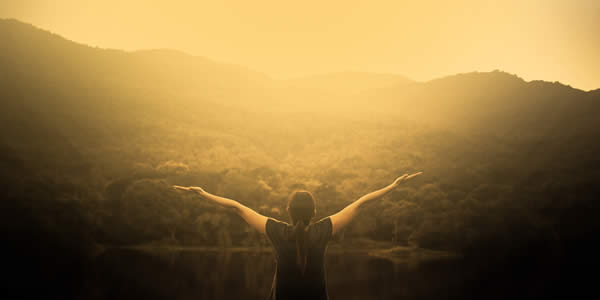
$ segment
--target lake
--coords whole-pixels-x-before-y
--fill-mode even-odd
[[[87,267],[83,287],[79,298],[84,299],[267,299],[275,270],[275,263],[272,253],[268,251],[201,251],[187,250],[183,251],[167,250],[143,251],[132,249],[109,249],[96,257]],[[480,299],[483,294],[488,298],[501,299],[519,291],[522,296],[523,288],[531,285],[528,279],[521,285],[510,277],[497,273],[486,278],[480,271],[466,266],[461,259],[448,257],[423,260],[408,257],[394,260],[370,255],[364,252],[344,253],[329,251],[326,260],[328,287],[330,299]],[[497,284],[490,284],[492,278]],[[505,278],[497,282],[497,278]]]

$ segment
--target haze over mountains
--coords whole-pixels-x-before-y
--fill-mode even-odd
[[[368,208],[368,212],[337,240],[367,239],[506,259],[531,251],[540,251],[563,263],[564,269],[575,268],[567,261],[576,253],[590,254],[593,249],[582,247],[596,240],[600,163],[600,91],[586,92],[557,82],[525,81],[517,76],[500,71],[459,74],[419,83],[398,75],[342,72],[279,81],[255,70],[170,50],[125,51],[85,46],[16,20],[0,20],[0,134],[0,174],[5,192],[2,225],[17,254],[34,256],[40,254],[28,248],[33,237],[57,249],[69,249],[71,256],[57,256],[57,267],[90,254],[96,244],[127,245],[154,242],[199,246],[266,245],[266,239],[246,230],[243,222],[203,202],[171,190],[168,184],[199,185],[212,192],[237,199],[269,216],[285,219],[285,199],[293,188],[308,188],[319,198],[319,215],[331,214],[359,196],[392,181],[398,175],[421,169],[427,174],[420,181],[394,192],[385,200]],[[40,281],[53,274],[36,273]]]

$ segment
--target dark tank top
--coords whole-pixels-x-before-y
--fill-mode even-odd
[[[296,242],[293,236],[293,228],[290,224],[269,218],[266,223],[266,233],[273,246],[277,265],[269,300],[280,300],[301,299],[306,300],[319,299],[328,299],[326,284],[326,276],[324,258],[328,242],[331,238],[332,234],[332,224],[330,218],[326,217],[315,223],[310,224],[307,229],[308,234],[306,242],[307,250],[307,259],[305,272],[302,274],[296,263]]]

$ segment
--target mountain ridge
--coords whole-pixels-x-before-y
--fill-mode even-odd
[[[217,63],[207,58],[169,49],[152,49],[129,52],[121,50],[95,48],[67,40],[57,35],[14,19],[0,20],[0,39],[7,40],[0,55],[1,74],[7,77],[14,95],[25,94],[33,107],[43,101],[52,101],[50,110],[61,116],[66,111],[79,111],[84,114],[97,110],[119,111],[124,109],[163,110],[180,105],[191,107],[184,113],[192,115],[206,110],[215,111],[211,118],[234,111],[249,113],[282,112],[297,114],[305,113],[378,119],[387,116],[431,124],[438,127],[455,129],[494,128],[503,132],[498,124],[509,124],[513,127],[532,128],[578,118],[592,124],[592,114],[599,110],[598,92],[586,92],[561,83],[535,80],[527,81],[520,77],[503,71],[458,73],[423,82],[409,80],[400,75],[350,71],[329,73],[286,80],[273,79],[262,73],[237,65]]]
[[[526,81],[514,74],[496,70],[488,72],[484,72],[476,71],[463,73],[451,74],[424,81],[414,81],[403,75],[392,73],[388,73],[357,71],[341,71],[313,74],[285,79],[276,79],[263,72],[255,70],[240,64],[232,63],[219,62],[204,56],[193,55],[181,50],[167,48],[147,49],[129,51],[111,48],[102,48],[85,44],[66,38],[61,35],[28,23],[23,22],[13,18],[7,19],[0,19],[0,27],[5,27],[2,31],[6,31],[6,27],[12,27],[15,31],[24,31],[34,33],[41,37],[45,36],[47,40],[59,41],[65,43],[70,43],[84,49],[89,49],[102,50],[114,53],[129,54],[133,55],[140,54],[144,56],[147,54],[153,54],[159,56],[175,56],[196,59],[222,66],[227,66],[231,68],[236,68],[247,71],[255,75],[259,74],[266,79],[276,81],[287,84],[292,83],[300,83],[309,79],[325,80],[326,81],[332,78],[347,76],[352,77],[387,77],[387,79],[394,78],[398,81],[398,85],[410,83],[431,83],[476,75],[483,76],[486,74],[500,72],[508,75],[515,76],[527,83],[544,83],[559,84],[566,87],[587,92],[592,92],[596,90],[585,91],[557,81],[554,82],[541,80],[534,80]],[[383,83],[381,87],[386,87],[395,84],[387,84]],[[308,85],[316,85],[314,83]]]

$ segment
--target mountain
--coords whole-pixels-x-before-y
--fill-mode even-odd
[[[341,72],[309,76],[285,80],[275,80],[264,74],[241,66],[216,62],[206,58],[188,55],[180,51],[162,49],[128,52],[119,50],[94,48],[73,42],[56,35],[15,20],[0,20],[0,39],[4,41],[0,55],[0,63],[3,67],[0,76],[7,78],[6,85],[15,88],[21,83],[37,82],[38,92],[44,89],[55,92],[73,94],[68,97],[57,97],[58,101],[88,98],[74,103],[63,103],[73,109],[82,106],[83,111],[90,110],[92,104],[107,108],[108,101],[117,106],[129,103],[145,103],[153,107],[162,107],[169,103],[173,105],[202,104],[211,109],[236,109],[295,113],[299,112],[356,115],[366,112],[402,117],[437,126],[452,128],[499,128],[502,123],[517,127],[553,126],[569,119],[581,119],[579,123],[592,122],[589,118],[597,111],[598,92],[584,92],[562,84],[537,81],[527,82],[516,76],[501,71],[453,75],[425,82],[415,82],[398,75],[360,72]],[[33,93],[28,88],[22,87],[20,93]]]
[[[375,111],[382,113],[388,113],[446,128],[473,131],[492,131],[498,134],[507,134],[511,131],[518,130],[546,131],[558,126],[559,132],[569,131],[572,135],[576,127],[584,127],[590,130],[595,130],[595,116],[600,110],[598,93],[586,92],[555,82],[533,81],[527,82],[515,75],[500,71],[492,72],[476,72],[454,75],[425,82],[421,82],[403,86],[393,86],[367,90],[355,96],[352,101],[367,104]],[[390,111],[390,106],[396,106]],[[577,126],[562,126],[568,124]]]
[[[434,199],[421,207],[447,222],[454,220],[437,214],[452,208],[458,215],[475,210],[484,215],[483,199],[502,199],[504,207],[514,207],[511,199],[534,198],[541,213],[527,208],[525,214],[545,218],[558,227],[565,203],[572,203],[573,191],[587,188],[600,175],[600,118],[600,94],[596,91],[585,92],[557,82],[528,81],[503,71],[457,74],[425,82],[415,82],[398,75],[351,72],[330,73],[280,81],[242,66],[227,64],[173,50],[160,49],[131,52],[85,46],[15,20],[0,20],[0,99],[0,165],[5,166],[1,174],[14,199],[30,199],[16,203],[35,205],[35,198],[45,199],[48,211],[66,199],[75,200],[94,225],[93,239],[118,243],[159,239],[165,231],[140,232],[119,211],[142,196],[128,189],[148,185],[162,189],[167,181],[210,186],[254,205],[275,208],[292,186],[312,189],[325,201],[320,210],[331,213],[349,199],[381,184],[401,171],[427,170],[426,189],[404,191],[414,198]],[[419,236],[422,243],[434,247],[459,248],[469,239],[444,241],[424,228],[418,223],[409,223],[404,238]],[[367,227],[358,234],[378,238],[390,235],[390,224]],[[26,197],[22,193],[32,182],[41,188]],[[577,195],[590,206],[592,191]],[[186,209],[174,219],[191,222],[180,216],[195,216]],[[41,213],[35,218],[62,218],[58,211],[56,215]],[[192,241],[206,232],[188,233]],[[171,194],[167,199],[180,199]],[[547,202],[557,197],[563,200]]]
[[[3,74],[15,82],[24,81],[40,83],[40,87],[57,88],[72,87],[74,93],[94,94],[98,91],[105,95],[121,96],[128,95],[135,97],[144,94],[167,97],[177,94],[179,98],[220,102],[222,98],[234,101],[242,94],[246,94],[250,97],[262,97],[251,90],[257,87],[266,85],[272,80],[265,75],[237,65],[218,63],[202,57],[192,56],[174,50],[155,50],[128,52],[119,50],[94,48],[73,42],[56,35],[15,20],[0,20],[0,38],[3,42],[0,61],[3,67]]]
[[[238,65],[220,63],[174,50],[160,49],[129,52],[118,50],[89,47],[15,20],[0,20],[0,38],[3,42],[0,54],[2,98],[2,130],[5,149],[14,149],[9,156],[31,165],[70,169],[90,168],[91,153],[107,158],[107,153],[94,150],[109,145],[115,145],[151,131],[160,139],[172,134],[172,127],[194,128],[214,140],[236,143],[240,148],[257,147],[279,158],[290,152],[285,141],[293,136],[300,140],[309,141],[328,124],[340,130],[345,127],[378,122],[401,124],[408,122],[461,137],[479,137],[480,141],[498,138],[514,147],[552,150],[533,159],[525,155],[514,159],[519,162],[527,161],[538,166],[556,157],[557,153],[575,163],[580,158],[592,159],[598,145],[588,142],[600,135],[597,116],[600,111],[600,94],[596,91],[585,92],[556,82],[526,81],[515,75],[500,71],[457,74],[425,82],[415,82],[398,75],[357,72],[343,72],[317,75],[285,80],[275,80],[264,74]],[[46,155],[38,155],[42,148]]]
[[[600,134],[597,115],[600,111],[600,94],[596,91],[585,92],[556,82],[526,81],[515,75],[500,71],[459,74],[423,82],[415,82],[398,75],[357,72],[343,72],[317,75],[287,80],[275,80],[264,74],[241,66],[221,63],[173,50],[161,49],[130,52],[89,47],[15,20],[0,20],[0,38],[3,42],[0,54],[4,144],[27,157],[43,158],[26,149],[42,149],[38,135],[57,142],[54,157],[64,152],[69,157],[87,157],[91,145],[101,145],[108,140],[115,141],[150,128],[168,134],[169,130],[164,124],[192,126],[221,137],[226,131],[230,139],[248,139],[257,145],[271,145],[268,149],[282,155],[288,151],[262,132],[279,133],[284,128],[274,128],[273,124],[285,125],[288,130],[305,127],[319,129],[314,120],[341,125],[349,120],[368,121],[409,122],[463,136],[483,136],[507,139],[513,143],[544,143],[558,151],[567,144],[588,153],[597,148],[588,146],[589,139]],[[244,122],[243,129],[232,125]]]

